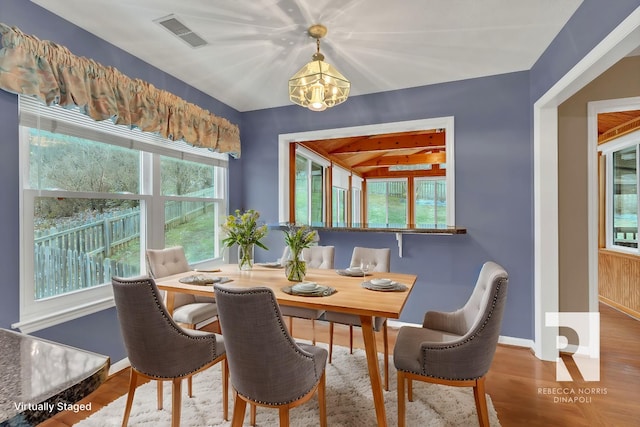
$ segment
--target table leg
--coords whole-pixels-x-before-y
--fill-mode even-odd
[[[175,292],[167,291],[166,294],[166,307],[168,312],[172,317],[173,313],[175,304]]]
[[[370,316],[360,316],[360,317],[369,373],[377,419],[379,427],[386,427],[387,423],[381,379],[379,370],[376,343],[373,327],[373,318]]]

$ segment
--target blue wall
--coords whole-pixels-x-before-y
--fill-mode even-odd
[[[533,280],[532,229],[532,163],[530,141],[529,72],[521,72],[417,88],[350,98],[346,103],[321,113],[315,113],[295,106],[244,113],[242,125],[243,156],[240,161],[248,179],[243,180],[243,208],[257,208],[268,223],[278,223],[278,134],[318,129],[323,129],[447,116],[455,116],[456,224],[468,228],[468,234],[459,236],[404,235],[403,258],[399,257],[394,233],[367,233],[321,232],[321,243],[336,246],[336,267],[347,266],[353,246],[392,247],[391,270],[415,273],[419,278],[401,318],[406,322],[421,323],[425,309],[453,309],[462,305],[469,296],[481,265],[488,260],[493,260],[503,265],[511,274],[511,288],[503,335],[532,338],[532,294]],[[278,257],[283,246],[279,232],[268,241],[273,252],[264,256],[273,259]]]
[[[241,118],[239,112],[214,99],[104,41],[37,6],[29,1],[19,0],[0,0],[0,22],[17,27],[26,34],[32,34],[43,40],[50,40],[68,47],[75,55],[89,57],[104,65],[113,66],[131,78],[140,78],[181,97],[235,123],[240,124]],[[19,181],[17,96],[0,90],[0,174],[2,178],[0,188],[0,255],[0,270],[3,274],[2,289],[2,299],[0,303],[0,327],[8,328],[19,320]],[[114,308],[36,332],[34,335],[75,346],[110,356],[114,362],[126,356]]]
[[[420,322],[426,308],[451,309],[466,301],[482,262],[491,259],[503,264],[510,272],[509,302],[502,331],[503,335],[529,339],[533,337],[533,199],[531,121],[531,105],[621,21],[640,4],[640,0],[585,0],[562,31],[530,71],[350,98],[347,103],[321,113],[313,113],[294,106],[240,113],[25,0],[0,0],[0,21],[17,27],[26,33],[65,45],[76,54],[90,57],[105,65],[112,65],[131,77],[140,78],[241,125],[243,152],[241,159],[230,161],[230,208],[254,208],[260,210],[266,222],[277,222],[277,135],[285,133],[455,115],[456,157],[457,223],[468,228],[468,234],[460,236],[437,236],[409,235],[404,237],[404,257],[399,259],[394,234],[323,232],[322,243],[335,245],[337,267],[347,265],[353,245],[392,247],[392,269],[419,274],[419,281],[402,316],[403,321]],[[19,217],[17,99],[15,95],[0,91],[0,232],[0,269],[3,273],[2,298],[0,302],[0,327],[8,327],[19,320]],[[37,335],[109,355],[116,361],[125,355],[118,329],[115,310],[111,309],[41,331]],[[273,232],[269,238],[270,253],[257,252],[264,260],[278,257],[283,244],[279,233]]]

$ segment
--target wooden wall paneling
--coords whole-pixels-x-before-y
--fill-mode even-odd
[[[621,253],[605,249],[599,250],[599,266],[598,270],[599,280],[599,294],[603,300],[615,306],[621,310],[636,317],[640,317],[640,257],[634,255]]]

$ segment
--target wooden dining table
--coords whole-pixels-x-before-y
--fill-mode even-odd
[[[363,278],[339,275],[336,270],[318,269],[308,269],[304,280],[333,288],[337,291],[330,296],[296,296],[282,290],[296,283],[287,280],[283,269],[272,268],[255,264],[251,270],[240,271],[235,263],[220,266],[220,272],[202,272],[190,271],[155,280],[158,288],[167,292],[167,309],[172,314],[176,292],[213,297],[213,287],[194,284],[186,284],[178,281],[188,276],[198,275],[226,277],[231,280],[221,286],[236,288],[265,287],[273,290],[279,304],[284,305],[338,312],[348,313],[360,316],[368,369],[370,378],[377,421],[379,426],[387,426],[386,413],[384,403],[382,382],[379,370],[376,343],[373,326],[373,317],[399,318],[418,276],[412,274],[379,272],[370,273],[366,279],[377,278],[387,278],[405,285],[407,290],[387,292],[369,290],[362,287]]]

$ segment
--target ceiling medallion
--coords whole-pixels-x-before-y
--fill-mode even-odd
[[[312,61],[307,64],[294,75],[289,81],[289,98],[294,103],[314,111],[322,111],[344,102],[348,97],[351,83],[330,64],[324,62],[324,56],[320,52],[320,39],[327,34],[327,28],[319,23],[308,28],[308,34],[316,39],[317,51],[312,57]]]

